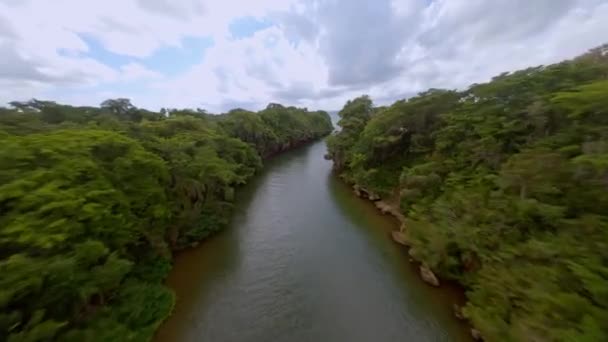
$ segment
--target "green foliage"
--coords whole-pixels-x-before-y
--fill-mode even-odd
[[[330,138],[329,151],[343,177],[393,201],[396,196],[408,221],[406,232],[414,256],[445,277],[457,280],[466,285],[469,302],[463,311],[487,341],[608,341],[608,224],[608,57],[597,48],[583,56],[554,65],[537,67],[499,76],[484,84],[476,84],[462,92],[431,90],[412,98],[375,111],[359,108],[354,113],[351,101],[345,106],[340,124],[344,129]]]
[[[324,111],[310,112],[306,109],[301,109],[293,107],[287,107],[277,104],[269,104],[266,109],[256,113],[238,109],[233,110],[219,117],[218,124],[228,135],[239,139],[252,145],[258,152],[263,159],[285,150],[299,145],[306,142],[329,134],[333,129],[329,115]]]
[[[262,156],[267,156],[273,153],[273,149],[278,147],[278,137],[271,127],[266,124],[261,115],[256,113],[237,109],[229,112],[220,122],[220,125],[228,134],[252,145],[259,151]]]
[[[372,103],[371,99],[367,96],[362,96],[353,100],[349,100],[341,111],[338,113],[341,119],[338,123],[342,130],[337,134],[330,136],[327,141],[328,150],[328,154],[334,161],[336,168],[340,170],[349,165],[354,159],[356,151],[350,149],[356,142],[359,136],[362,132],[366,124],[370,119],[373,112]]]
[[[100,108],[67,106],[47,101],[12,102],[13,109],[0,108],[0,243],[0,341],[149,341],[160,323],[170,314],[174,301],[174,294],[161,284],[171,268],[171,252],[197,242],[226,226],[229,222],[235,189],[244,184],[262,167],[261,158],[329,133],[332,129],[327,113],[274,105],[259,114],[240,111],[214,116],[200,110],[166,110],[156,113],[137,108],[127,99],[104,100]]]

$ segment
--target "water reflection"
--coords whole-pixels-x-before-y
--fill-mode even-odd
[[[269,162],[263,172],[239,192],[232,228],[208,240],[199,247],[179,255],[168,283],[180,297],[174,314],[160,330],[156,341],[394,341],[398,340],[427,341],[467,340],[466,330],[451,317],[449,302],[455,299],[449,292],[433,289],[421,282],[409,263],[404,250],[389,239],[388,234],[395,226],[394,219],[379,214],[371,204],[353,196],[349,188],[331,175],[331,163],[323,159],[325,144],[320,142],[277,157]]]

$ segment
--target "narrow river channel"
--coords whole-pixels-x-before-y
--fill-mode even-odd
[[[156,342],[179,342],[202,341],[206,342],[359,341],[365,342],[404,341],[469,341],[466,327],[452,317],[451,307],[462,295],[455,289],[430,287],[420,280],[404,249],[390,240],[389,232],[396,227],[395,219],[380,214],[371,203],[355,197],[351,190],[331,173],[331,162],[324,160],[325,143],[320,141],[277,157],[266,163],[264,171],[239,192],[234,220],[230,228],[204,242],[197,248],[186,251],[177,256],[168,284],[176,292],[178,299],[173,316],[161,326],[156,337]]]

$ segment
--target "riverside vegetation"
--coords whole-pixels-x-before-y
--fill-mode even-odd
[[[341,131],[328,139],[328,155],[343,178],[371,196],[397,208],[406,219],[401,232],[412,256],[445,279],[455,280],[465,285],[468,302],[461,312],[475,327],[475,335],[488,341],[608,341],[608,162],[608,46],[603,46],[577,58],[552,65],[535,67],[494,77],[489,83],[474,84],[464,91],[431,89],[407,100],[400,100],[387,107],[374,107],[367,95],[350,101],[339,112]]]
[[[11,108],[0,108],[0,327],[0,340],[13,341],[150,341],[159,323],[171,313],[175,296],[162,283],[170,269],[172,252],[194,244],[226,226],[230,218],[234,192],[261,168],[263,159],[329,133],[333,130],[328,114],[274,104],[257,113],[238,109],[222,115],[210,115],[201,110],[163,110],[158,113],[136,108],[126,99],[107,100],[99,107],[75,107],[44,101],[13,102]]]

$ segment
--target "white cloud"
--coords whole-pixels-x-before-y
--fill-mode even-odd
[[[151,70],[145,67],[140,64],[134,62],[127,64],[120,67],[121,75],[121,80],[126,81],[146,80],[150,80],[159,79],[163,77],[160,73]]]
[[[341,0],[104,0],[89,1],[71,0],[0,0],[0,89],[0,102],[50,94],[77,104],[96,104],[105,96],[132,97],[135,103],[150,108],[166,107],[203,106],[211,110],[222,110],[230,106],[258,108],[272,101],[318,108],[337,109],[349,98],[366,93],[383,103],[433,87],[462,88],[474,82],[484,81],[499,73],[532,65],[552,63],[581,53],[608,40],[608,0]],[[205,52],[198,63],[182,74],[170,77],[134,61],[117,66],[94,53],[84,40],[84,36],[98,40],[108,52],[144,59],[163,47],[183,47],[185,37],[212,37],[215,44]],[[244,39],[233,40],[229,33],[229,25],[233,20],[245,16],[268,19],[275,24]]]
[[[316,47],[308,43],[294,45],[289,42],[284,33],[278,26],[273,27],[257,32],[252,37],[236,40],[222,40],[207,51],[204,61],[193,68],[189,73],[158,86],[166,91],[165,101],[169,103],[182,103],[192,106],[200,106],[204,105],[213,110],[222,109],[231,102],[257,107],[263,106],[269,102],[281,100],[276,96],[276,92],[287,89],[294,85],[304,85],[311,97],[327,84],[327,69],[321,57],[316,52]]]
[[[8,60],[0,64],[0,77],[19,85],[20,90],[33,82],[46,82],[47,87],[34,87],[28,92],[4,91],[0,102],[32,95],[45,95],[40,90],[63,87],[67,83],[80,83],[84,85],[92,85],[111,82],[131,81],[140,76],[150,78],[154,71],[137,69],[131,64],[114,70],[104,64],[103,60],[97,61],[87,58],[78,57],[78,53],[86,53],[89,49],[81,37],[82,33],[95,38],[110,52],[137,57],[145,57],[164,46],[180,47],[183,37],[213,37],[220,42],[228,37],[228,24],[234,17],[250,15],[261,17],[273,10],[286,10],[290,1],[274,0],[261,0],[254,3],[233,0],[213,1],[179,0],[174,1],[160,0],[117,0],[95,1],[63,0],[48,1],[44,0],[14,1],[3,0],[0,4],[0,49],[9,50],[15,57],[9,66]],[[29,75],[8,75],[7,71],[15,67],[13,62],[19,62],[19,66],[27,66]],[[158,78],[159,74],[154,72],[154,77]]]

